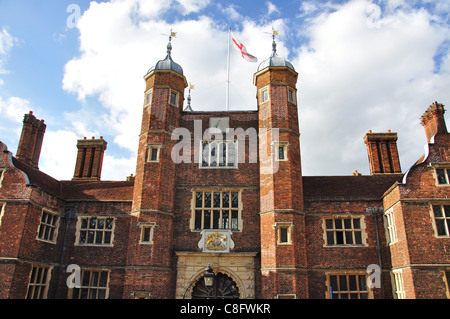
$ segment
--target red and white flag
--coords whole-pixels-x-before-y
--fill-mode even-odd
[[[251,62],[255,63],[258,62],[258,59],[254,56],[248,53],[245,46],[241,43],[239,41],[234,35],[231,31],[233,46],[237,51],[247,62]]]

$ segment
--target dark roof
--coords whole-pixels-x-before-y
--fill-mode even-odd
[[[30,185],[36,186],[53,195],[66,200],[98,200],[121,201],[131,201],[133,196],[133,190],[134,182],[124,181],[59,181],[37,169],[21,161],[14,157],[12,157],[14,166],[22,171],[27,175]]]
[[[12,156],[12,159],[14,166],[26,174],[29,180],[29,184],[34,186],[38,186],[47,192],[53,195],[60,197],[62,196],[60,182],[52,177],[44,173],[38,169],[31,166]]]
[[[341,200],[345,199],[350,200],[377,200],[381,199],[384,193],[394,184],[401,181],[403,176],[402,174],[389,174],[385,175],[353,176],[317,176],[311,177],[307,176],[303,177],[303,190],[305,200]]]
[[[134,182],[124,181],[61,181],[63,197],[67,200],[98,200],[121,201],[131,201],[133,197]]]

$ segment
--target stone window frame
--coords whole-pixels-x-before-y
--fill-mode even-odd
[[[154,240],[153,242],[155,227],[158,225],[154,222],[141,222],[143,223],[139,223],[138,226],[140,228],[141,232],[140,237],[139,244],[146,245],[152,245],[154,244]],[[149,230],[149,235],[148,233],[149,239],[148,241],[144,240],[146,234],[145,233],[146,230]]]
[[[0,188],[2,188],[2,185],[5,177],[5,173],[7,169],[6,167],[0,167]]]
[[[274,228],[276,233],[277,239],[277,245],[291,245],[293,244],[292,239],[292,230],[294,226],[293,222],[288,221],[286,222],[275,222]],[[286,241],[282,241],[282,229],[286,230]]]
[[[109,297],[111,270],[102,268],[81,268],[80,273],[80,281],[81,287],[68,288],[68,299],[81,299],[80,297],[83,292],[87,290],[87,299],[108,299]],[[105,286],[100,286],[100,281],[102,273],[106,273],[106,282]],[[93,273],[97,273],[97,279],[95,285],[92,284],[93,278]],[[104,298],[98,298],[100,291],[104,292]],[[95,298],[90,298],[92,295],[95,291]],[[86,281],[86,275],[89,275],[89,277]],[[74,293],[79,295],[74,297]],[[84,284],[87,283],[87,285]]]
[[[432,226],[434,231],[435,237],[436,238],[449,238],[450,236],[450,208],[449,209],[449,215],[448,217],[446,213],[444,207],[446,206],[450,207],[450,205],[450,203],[446,202],[432,202],[434,203],[430,203],[430,214],[432,221]],[[444,229],[446,234],[444,235],[439,235],[439,230],[437,222],[437,220],[443,220]],[[440,207],[441,209],[440,210],[442,214],[442,217],[436,217],[436,214],[435,207]]]
[[[374,299],[373,290],[367,285],[367,281],[368,275],[366,271],[351,270],[345,271],[332,271],[324,273],[326,277],[325,282],[326,290],[325,295],[326,299],[329,299],[337,293],[338,297],[347,296],[350,300],[352,296],[357,295],[358,299]],[[331,279],[332,276],[336,276],[336,283],[339,289],[337,290],[332,290]],[[356,289],[352,289],[350,279],[351,276],[355,276]],[[367,296],[367,298],[360,298],[362,294]],[[360,286],[365,285],[365,289]],[[337,298],[340,299],[345,299],[343,298]],[[340,287],[345,286],[347,287]]]
[[[393,295],[395,299],[405,299],[405,291],[404,286],[403,273],[401,269],[397,269],[399,270],[392,270],[391,273],[391,278]]]
[[[42,211],[36,236],[36,240],[52,244],[56,244],[57,240],[59,227],[60,223],[60,213],[50,210],[46,208],[43,208]],[[48,216],[51,216],[54,221],[49,223]],[[50,236],[53,238],[45,238],[50,230]],[[45,213],[47,217],[45,221],[43,219]]]
[[[296,90],[296,89],[289,87],[287,87],[288,93],[287,91],[288,95],[288,101],[293,104],[296,105],[297,105]]]
[[[288,150],[290,146],[290,143],[286,141],[278,141],[271,144],[274,146],[275,158],[275,160],[281,162],[288,161]],[[283,159],[280,159],[280,149],[283,148]]]
[[[233,232],[242,232],[243,227],[242,210],[243,212],[242,192],[242,188],[196,188],[192,190],[191,209],[190,228],[191,232],[200,232],[206,229],[210,229],[225,230],[229,229]],[[204,214],[207,210],[211,211],[210,224],[214,224],[214,211],[220,211],[219,224],[218,228],[204,228]],[[202,207],[196,207],[196,195],[198,192],[211,193],[211,207],[205,207],[205,197],[203,194],[202,201]],[[223,211],[229,211],[229,222],[230,228],[223,229]],[[214,193],[221,193],[220,203],[221,201],[220,207],[214,208]],[[223,208],[223,193],[230,193],[229,204],[228,208]],[[238,193],[238,207],[232,207],[231,197],[231,193]],[[237,229],[232,229],[232,211],[237,211]],[[197,212],[201,212],[201,217],[200,228],[196,228],[196,220]]]
[[[368,247],[367,238],[366,227],[364,215],[358,214],[334,214],[332,215],[327,215],[322,217],[322,221],[323,237],[324,242],[323,247],[326,248],[343,248],[348,247],[352,248],[363,247]],[[341,231],[344,232],[343,237],[343,241],[347,241],[345,231],[352,231],[352,238],[354,243],[356,238],[354,232],[359,230],[361,233],[361,244],[336,244],[337,240],[336,233]],[[342,220],[342,229],[337,228],[327,229],[326,220],[333,220],[333,224],[335,228],[335,220],[338,219]],[[328,244],[327,232],[331,231],[335,232],[334,233],[334,237],[335,244],[331,245]],[[352,228],[346,228],[343,220],[351,218]],[[354,228],[354,219],[360,219],[360,229]]]
[[[443,279],[446,291],[446,295],[447,299],[450,299],[450,268],[448,268],[446,269],[441,271],[442,275],[442,279]]]
[[[394,244],[398,242],[398,237],[397,228],[395,222],[394,210],[393,207],[384,212],[383,216],[385,224],[386,235],[387,243],[388,246]]]
[[[151,104],[152,102],[153,92],[153,88],[150,89],[145,92],[144,99],[144,106],[147,106]]]
[[[156,163],[160,162],[161,154],[161,150],[165,147],[160,143],[149,143],[146,145],[147,151],[146,159],[148,163]],[[156,150],[156,159],[152,159],[153,151],[154,150]]]
[[[450,186],[450,163],[430,163],[430,165],[433,169],[433,176],[435,181],[435,185],[439,187],[443,187]],[[444,181],[442,184],[440,181],[440,175],[437,171],[443,171],[443,175]]]
[[[1,228],[3,218],[5,213],[6,207],[6,202],[0,202],[0,226]]]
[[[180,93],[177,91],[170,89],[169,92],[169,98],[168,103],[169,105],[178,106],[179,102]],[[172,99],[172,96],[174,96],[175,94],[175,100],[173,103]]]
[[[78,216],[77,221],[76,227],[75,246],[88,247],[114,247],[114,238],[116,223],[116,219],[115,217],[100,215],[85,215],[81,216]],[[81,231],[86,231],[86,241],[88,240],[89,222],[92,218],[108,220],[106,219],[112,219],[112,226],[111,230],[100,229],[94,228],[90,231],[94,231],[94,243],[80,243],[80,239]],[[105,243],[100,243],[102,244],[95,243],[96,239],[96,233],[101,232],[105,233],[107,231],[111,233],[110,239],[110,243],[105,244]],[[82,222],[84,219],[88,219],[88,223],[87,228],[82,228]],[[104,233],[102,236],[102,242],[104,241]]]
[[[27,290],[26,299],[47,299],[48,289],[49,291],[49,285],[53,268],[53,266],[49,266],[36,264],[32,264],[31,269],[29,274]]]
[[[260,103],[259,104],[265,103],[269,101],[270,101],[271,97],[270,96],[270,89],[269,91],[270,85],[265,85],[267,86],[262,87],[259,92],[260,99]],[[263,98],[265,98],[265,94],[263,93],[267,93],[266,99]]]

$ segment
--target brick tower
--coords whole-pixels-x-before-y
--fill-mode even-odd
[[[261,244],[262,298],[273,298],[287,296],[301,298],[307,298],[307,282],[305,273],[306,261],[305,238],[305,223],[301,166],[296,88],[298,74],[290,63],[277,55],[275,37],[273,44],[273,52],[270,58],[262,63],[254,77],[254,83],[257,88],[257,96],[259,112],[260,164],[260,204]]]
[[[141,131],[140,133],[132,209],[133,218],[130,224],[130,232],[128,252],[128,270],[126,278],[127,286],[124,291],[124,297],[128,298],[137,292],[151,294],[151,298],[169,298],[173,296],[172,273],[172,256],[176,169],[175,163],[171,158],[171,150],[176,142],[171,140],[172,131],[178,127],[184,99],[184,91],[187,85],[182,68],[172,60],[171,53],[171,35],[167,49],[167,57],[151,68],[145,77],[146,85]]]

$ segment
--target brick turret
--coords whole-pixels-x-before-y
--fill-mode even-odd
[[[160,61],[145,75],[146,86],[141,130],[140,135],[131,215],[135,217],[130,224],[130,236],[127,262],[130,268],[127,274],[128,281],[124,292],[126,296],[134,292],[129,289],[139,286],[144,291],[159,291],[153,298],[170,298],[174,291],[172,267],[173,249],[173,228],[175,201],[176,164],[171,157],[171,150],[177,142],[171,139],[172,131],[179,126],[180,118],[184,100],[184,90],[188,86],[181,67],[172,60],[171,55],[172,46],[169,41],[166,59]]]
[[[298,270],[306,267],[305,240],[305,223],[299,135],[297,102],[296,97],[296,86],[298,75],[291,63],[276,55],[276,45],[274,40],[274,50],[272,56],[261,64],[253,79],[257,89],[257,96],[259,111],[260,165],[260,207],[261,239],[262,298],[275,298],[279,294],[294,295],[301,298],[306,298],[307,282],[304,272]]]

